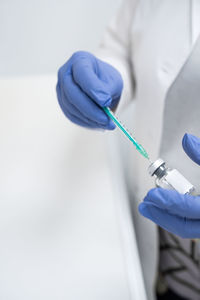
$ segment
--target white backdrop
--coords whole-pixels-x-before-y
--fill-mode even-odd
[[[65,62],[66,58],[73,52],[78,49],[93,51],[97,48],[100,39],[105,28],[111,17],[115,12],[119,4],[120,0],[17,0],[0,0],[0,76],[9,75],[37,74],[42,73],[56,72],[58,67]]]
[[[113,185],[105,143],[105,134],[80,128],[72,124],[64,117],[57,103],[55,91],[57,68],[76,50],[82,49],[92,51],[96,49],[107,23],[117,8],[119,0],[55,0],[0,0],[0,300],[60,300],[64,299],[77,300],[144,300],[145,296],[136,246],[129,212],[126,206],[126,194],[119,184]],[[118,190],[115,194],[113,186]],[[116,168],[115,173],[120,174]],[[118,161],[116,157],[114,164]]]
[[[62,300],[66,299],[75,300],[81,299],[86,300],[129,300],[129,289],[126,278],[126,271],[119,236],[113,195],[104,140],[104,134],[86,130],[75,126],[65,119],[62,115],[55,98],[55,76],[37,76],[27,78],[0,80],[0,99],[1,103],[0,116],[0,191],[0,300]]]

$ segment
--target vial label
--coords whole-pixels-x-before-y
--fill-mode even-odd
[[[167,173],[167,176],[166,174],[165,178],[170,185],[177,191],[182,194],[191,193],[194,189],[193,185],[180,173],[175,169],[174,169]]]

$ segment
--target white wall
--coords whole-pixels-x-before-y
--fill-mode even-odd
[[[0,167],[0,293],[0,299],[13,300],[53,300],[57,299],[84,300],[144,300],[145,298],[131,220],[128,209],[124,209],[126,197],[120,184],[116,185],[109,167],[111,159],[108,159],[104,133],[86,130],[70,123],[63,115],[57,102],[55,90],[57,69],[73,51],[80,49],[95,50],[107,23],[121,0],[11,0],[0,0]],[[115,166],[115,173],[120,175]]]
[[[80,49],[92,51],[96,49],[106,25],[118,7],[120,0],[17,0],[0,0],[0,76],[35,74],[52,72],[56,72],[59,66],[65,62],[66,58],[70,56],[73,51]]]
[[[28,76],[27,78],[9,79],[0,79],[0,167],[0,299],[13,300],[81,300],[130,300],[127,273],[118,230],[113,190],[105,146],[105,134],[97,132],[86,130],[74,125],[63,116],[57,103],[55,95],[55,76]],[[133,299],[144,300],[134,296]]]

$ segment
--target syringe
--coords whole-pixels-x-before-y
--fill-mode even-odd
[[[107,114],[122,131],[135,146],[137,151],[139,151],[143,156],[149,160],[149,156],[145,149],[138,143],[134,137],[133,137],[119,120],[108,107],[103,107],[104,112]]]

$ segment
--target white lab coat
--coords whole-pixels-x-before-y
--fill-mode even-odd
[[[99,56],[113,65],[121,72],[124,82],[124,90],[119,107],[126,106],[131,100],[135,100],[135,113],[133,117],[135,136],[140,139],[143,145],[151,155],[152,160],[158,158],[162,134],[163,116],[166,94],[192,50],[200,32],[200,0],[166,0],[162,1],[158,0],[127,0],[123,2],[117,15],[108,28],[99,50]],[[144,195],[152,185],[152,181],[147,175],[147,166],[145,160],[137,154],[135,150],[130,153],[132,162],[130,166],[129,187],[131,191],[131,201],[134,211],[133,216],[134,225],[138,242],[138,246],[144,275],[148,299],[154,299],[152,291],[156,276],[158,247],[156,229],[154,225],[140,216],[137,211],[138,202],[143,199]]]

